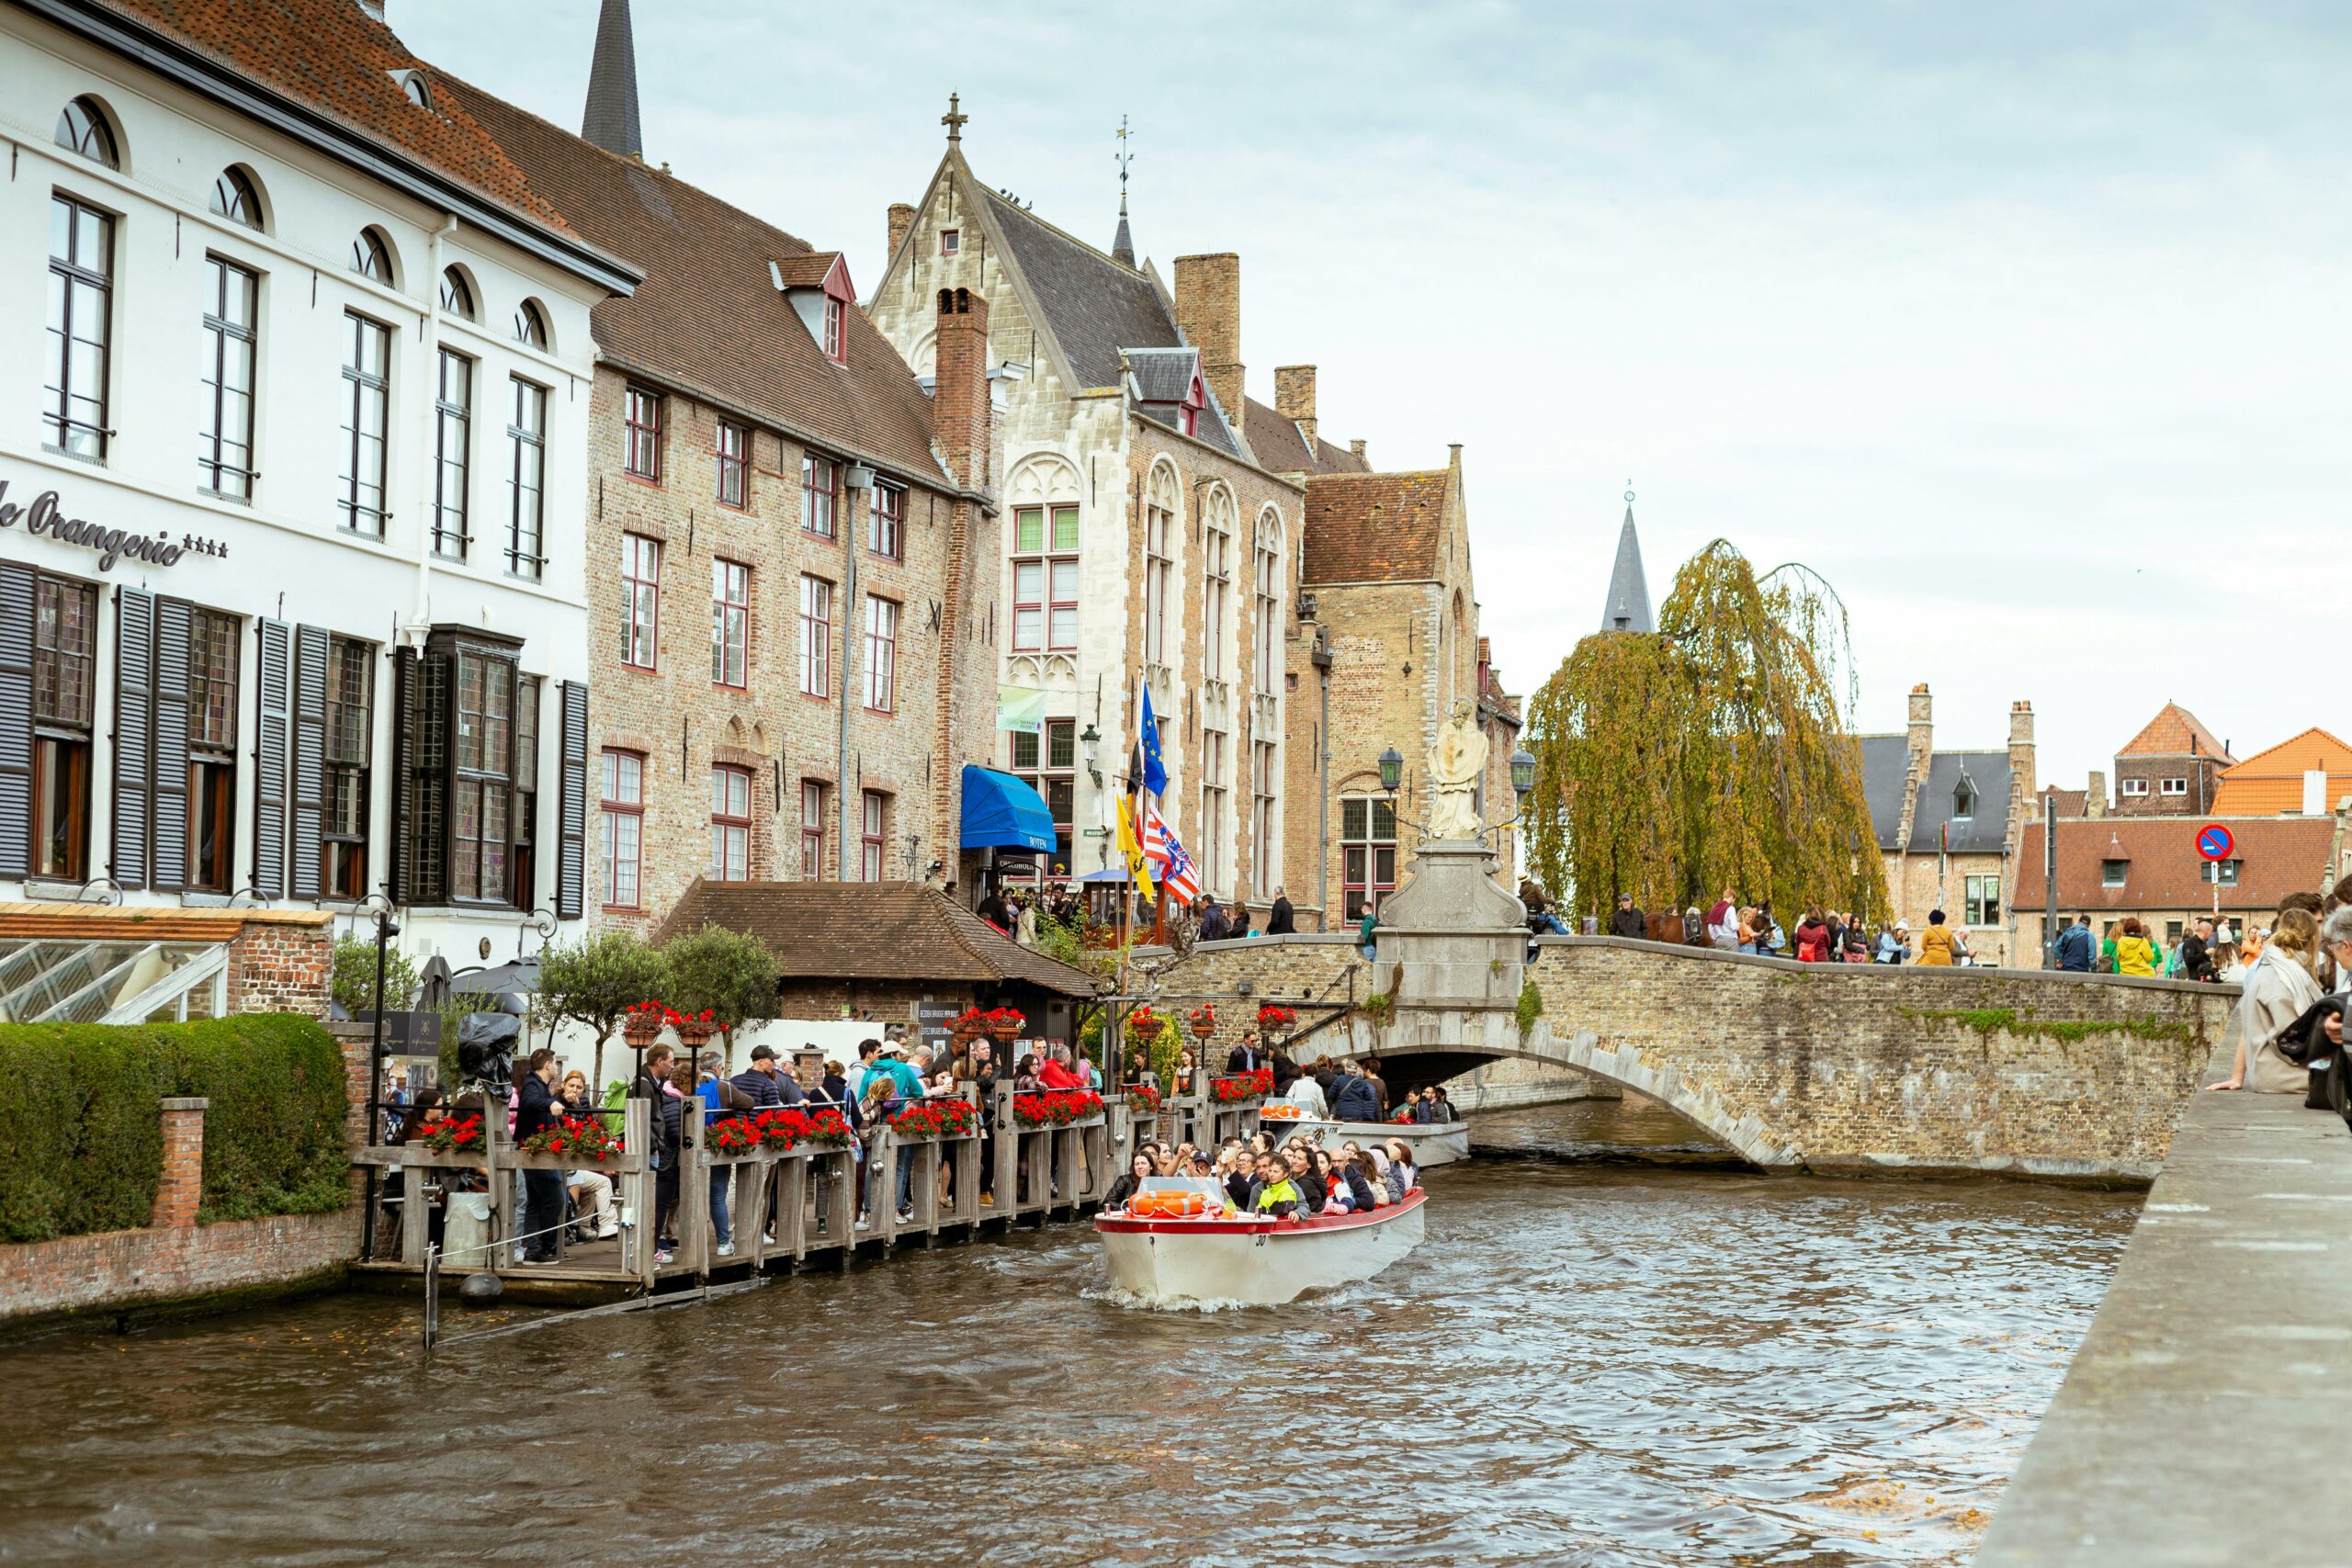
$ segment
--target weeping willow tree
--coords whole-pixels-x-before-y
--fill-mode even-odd
[[[1844,607],[1829,585],[1804,566],[1783,566],[1759,577],[1736,548],[1719,538],[1679,568],[1653,634],[1603,631],[1585,637],[1536,695],[1530,711],[1530,746],[1539,763],[1526,814],[1530,865],[1567,908],[1605,915],[1618,892],[1631,892],[1645,909],[1706,907],[1727,884],[1743,903],[1768,898],[1792,928],[1795,912],[1814,903],[1882,919],[1887,911],[1883,874],[1863,790],[1860,748],[1848,725],[1856,700]]]

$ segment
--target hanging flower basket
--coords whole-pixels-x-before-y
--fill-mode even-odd
[[[1205,1004],[1190,1011],[1187,1016],[1192,1033],[1197,1038],[1205,1040],[1214,1034],[1217,1026],[1217,1022],[1213,1006]]]
[[[1298,1020],[1295,1010],[1278,1004],[1269,1003],[1261,1006],[1257,1019],[1262,1031],[1286,1031],[1294,1027]]]
[[[641,1052],[650,1046],[658,1037],[664,1024],[667,1010],[661,1002],[649,1000],[631,1008],[625,1013],[622,1027],[625,1043],[633,1050]]]
[[[689,1056],[698,1054],[718,1030],[718,1024],[711,1010],[705,1010],[698,1014],[689,1015],[672,1014],[669,1021],[678,1034],[682,1047]]]

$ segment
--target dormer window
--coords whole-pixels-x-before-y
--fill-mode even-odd
[[[940,231],[940,253],[942,256],[954,256],[960,254],[960,231],[954,229],[947,229]]]
[[[1952,800],[1952,816],[1955,820],[1973,819],[1978,802],[1978,793],[1972,782],[1964,774],[1954,789]]]
[[[824,346],[827,356],[838,363],[843,361],[845,354],[844,330],[845,319],[845,301],[828,296],[824,307]]]
[[[1196,373],[1189,383],[1185,398],[1177,410],[1177,427],[1181,433],[1190,436],[1197,436],[1200,412],[1206,400],[1205,383]]]
[[[806,330],[828,360],[840,365],[847,361],[847,315],[856,296],[842,257],[837,253],[806,253],[770,260],[769,268],[773,285],[799,317]]]
[[[433,107],[429,85],[423,72],[413,69],[400,69],[390,73],[412,105],[429,110]]]
[[[2108,888],[2120,888],[2126,885],[2130,863],[2128,859],[2104,859],[2101,863],[2101,886]]]

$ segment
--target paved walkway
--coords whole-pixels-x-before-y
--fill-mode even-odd
[[[2330,1113],[2303,1110],[2298,1097],[2199,1093],[2187,1110],[2115,1280],[1994,1519],[1975,1568],[2056,1564],[2152,1568],[2256,1564],[2275,1568],[2352,1564],[2352,1492],[2340,1482],[2352,1425],[2352,1133]],[[2222,1054],[2205,1081],[2227,1070]]]

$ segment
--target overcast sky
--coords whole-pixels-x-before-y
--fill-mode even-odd
[[[1851,610],[1863,729],[1900,728],[1907,688],[1929,682],[1944,745],[1999,747],[2013,698],[2038,709],[2043,779],[2078,784],[2169,697],[2188,705],[2243,756],[2314,723],[2352,733],[2332,678],[2301,671],[2301,641],[2352,584],[2352,7],[1971,0],[1964,4],[1248,5],[782,6],[741,0],[667,0],[635,10],[647,157],[849,260],[862,294],[881,268],[887,203],[916,198],[938,160],[946,94],[961,91],[972,167],[1057,223],[1107,247],[1117,207],[1114,130],[1132,118],[1134,232],[1150,259],[1230,249],[1243,258],[1243,343],[1252,393],[1270,401],[1276,364],[1318,364],[1324,434],[1364,437],[1381,468],[1434,467],[1464,444],[1483,624],[1511,690],[1531,693],[1597,620],[1630,478],[1655,599],[1685,557],[1722,535],[1763,567],[1797,558],[1829,579]],[[417,52],[560,123],[579,123],[596,0],[390,0],[391,21]]]

